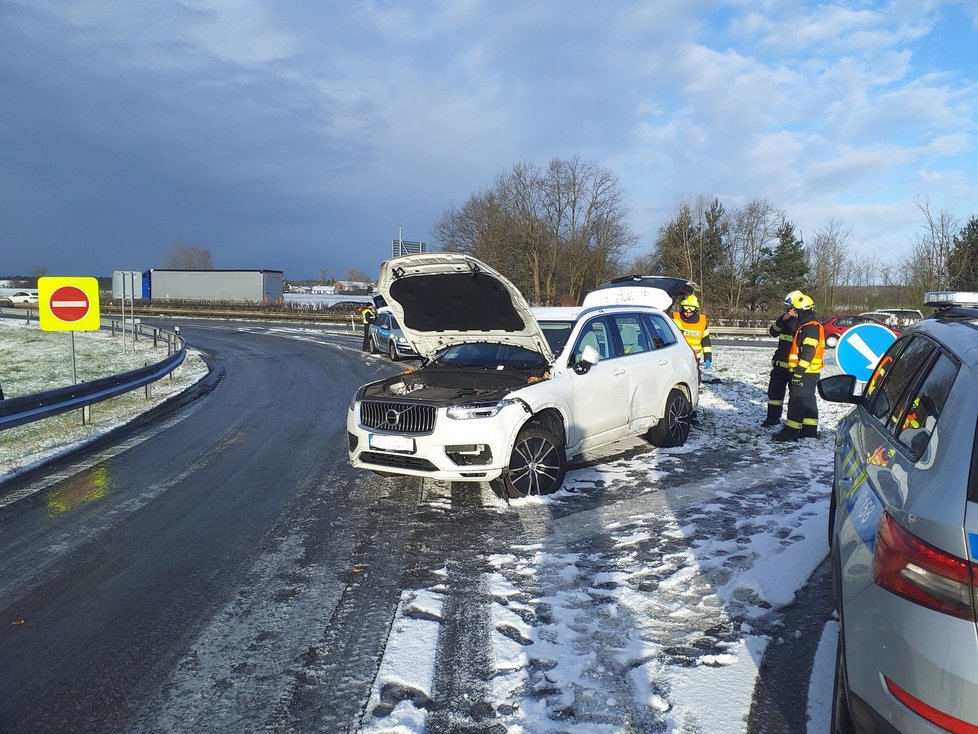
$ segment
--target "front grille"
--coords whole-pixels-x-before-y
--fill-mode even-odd
[[[363,401],[360,405],[360,423],[368,428],[410,435],[431,433],[434,428],[437,410],[436,406],[416,403],[381,401]]]

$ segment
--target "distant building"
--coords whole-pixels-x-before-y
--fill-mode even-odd
[[[335,285],[316,285],[311,287],[311,292],[315,294],[331,295],[335,294],[337,289]]]
[[[373,284],[364,282],[339,280],[335,284],[335,294],[348,293],[370,293],[373,289]]]

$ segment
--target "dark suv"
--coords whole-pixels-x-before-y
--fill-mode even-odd
[[[978,732],[978,633],[975,595],[978,590],[978,339],[978,294],[928,293],[926,304],[938,311],[906,329],[879,361],[860,395],[855,377],[840,375],[820,380],[819,391],[824,400],[856,404],[838,426],[829,525],[835,599],[840,621],[831,732]]]

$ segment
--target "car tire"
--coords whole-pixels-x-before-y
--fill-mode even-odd
[[[663,419],[650,429],[648,436],[654,446],[664,448],[681,446],[685,443],[688,437],[692,420],[692,407],[689,400],[684,391],[678,388],[673,388],[670,392],[667,399]]]
[[[539,427],[524,427],[518,434],[512,450],[508,466],[501,477],[490,483],[494,489],[504,497],[516,499],[531,496],[551,494],[561,487],[566,473],[567,461],[562,441],[550,431]]]
[[[400,357],[397,351],[395,343],[392,339],[388,344],[388,355],[392,361],[399,361]]]
[[[855,734],[849,703],[849,695],[844,656],[844,644],[842,628],[840,624],[837,647],[830,728],[830,734]]]
[[[825,346],[828,348],[835,348],[839,341],[839,337],[835,335],[828,335],[825,340]]]

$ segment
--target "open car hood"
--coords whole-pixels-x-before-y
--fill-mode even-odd
[[[517,346],[540,353],[551,363],[553,358],[549,345],[523,296],[509,280],[481,261],[461,253],[421,253],[392,258],[382,263],[378,287],[397,318],[404,334],[419,355],[429,358],[445,347],[462,343],[485,342]]]

